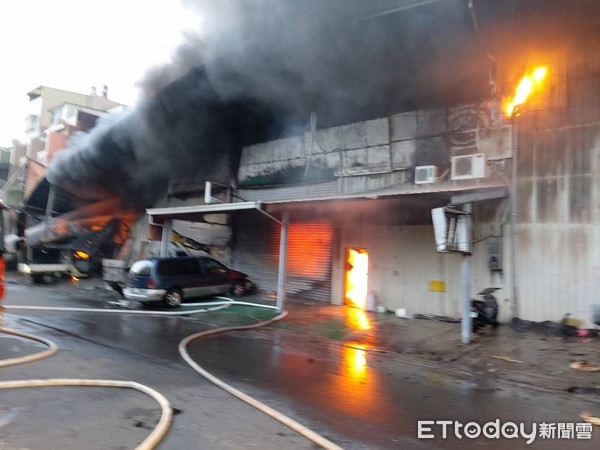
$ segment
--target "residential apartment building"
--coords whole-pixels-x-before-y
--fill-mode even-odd
[[[123,105],[108,99],[108,88],[104,86],[100,95],[94,87],[89,94],[83,94],[46,86],[39,86],[27,93],[29,99],[28,113],[25,119],[25,131],[27,138],[26,142],[14,141],[10,153],[10,172],[9,177],[15,182],[6,188],[10,193],[10,201],[16,204],[29,194],[43,176],[46,167],[51,161],[54,154],[65,147],[68,139],[75,131],[89,131],[95,124],[99,117],[113,110],[119,110]]]

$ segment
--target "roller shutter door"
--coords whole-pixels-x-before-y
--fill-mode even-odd
[[[331,273],[334,230],[330,220],[311,220],[309,221],[292,221],[289,226],[288,239],[287,271],[286,290],[288,294],[330,303],[331,299]],[[261,291],[276,292],[277,285],[280,235],[281,231],[279,224],[261,215],[245,214],[236,221],[235,242],[232,255],[233,265],[236,269],[249,274]]]

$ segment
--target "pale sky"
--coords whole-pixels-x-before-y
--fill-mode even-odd
[[[139,90],[134,86],[151,66],[168,61],[171,53],[182,40],[182,29],[201,29],[200,17],[182,8],[178,0],[18,0],[0,2],[0,146],[9,147],[13,138],[22,138],[27,112],[28,97],[26,93],[41,85],[88,94],[95,85],[100,95],[103,85],[108,85],[108,98],[121,103],[134,104]]]

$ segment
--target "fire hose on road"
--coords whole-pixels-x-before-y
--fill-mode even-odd
[[[140,383],[129,381],[97,379],[33,379],[31,380],[24,380],[0,382],[0,389],[25,388],[65,386],[90,387],[129,388],[138,390],[152,397],[161,406],[161,416],[158,423],[152,432],[141,444],[136,447],[137,450],[150,450],[155,448],[168,432],[172,419],[173,411],[168,400],[160,393]]]
[[[183,359],[198,373],[217,386],[271,417],[327,450],[342,450],[337,445],[297,422],[227,384],[211,374],[196,363],[187,352],[187,346],[192,342],[201,338],[232,331],[254,329],[266,326],[282,319],[288,314],[284,312],[270,319],[251,325],[227,327],[197,333],[184,338],[179,345],[179,352]],[[50,386],[80,386],[136,389],[152,397],[161,406],[161,416],[159,422],[149,436],[137,446],[135,450],[150,450],[155,448],[167,434],[173,418],[173,411],[168,400],[160,393],[146,386],[133,381],[86,379],[36,379],[0,382],[0,389],[27,388]],[[31,310],[125,314],[142,315],[188,315],[213,311],[237,305],[276,309],[272,306],[253,303],[235,301],[226,297],[218,297],[219,301],[202,303],[203,308],[181,311],[149,311],[56,307],[19,306],[5,305],[3,310]],[[0,367],[27,363],[50,357],[58,351],[58,347],[50,340],[0,327],[0,332],[43,343],[48,349],[32,355],[0,361]],[[197,306],[201,304],[188,304],[188,306]],[[0,305],[0,319],[2,310]]]
[[[342,449],[340,447],[304,426],[240,391],[225,383],[221,380],[211,374],[200,366],[192,359],[187,351],[187,345],[193,341],[202,338],[230,331],[235,331],[253,329],[268,325],[285,317],[288,313],[284,311],[283,313],[271,319],[253,325],[245,326],[230,327],[213,330],[204,331],[187,337],[180,342],[179,347],[179,351],[184,360],[197,372],[216,385],[243,401],[275,419],[319,445],[327,450]]]

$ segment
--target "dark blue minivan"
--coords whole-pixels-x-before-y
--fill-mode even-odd
[[[255,286],[246,274],[230,269],[214,259],[207,257],[177,257],[175,258],[154,258],[137,261],[130,268],[126,287],[122,291],[126,299],[139,301],[145,303],[161,302],[170,307],[177,307],[184,299],[230,293],[236,295],[242,295],[251,291]]]

